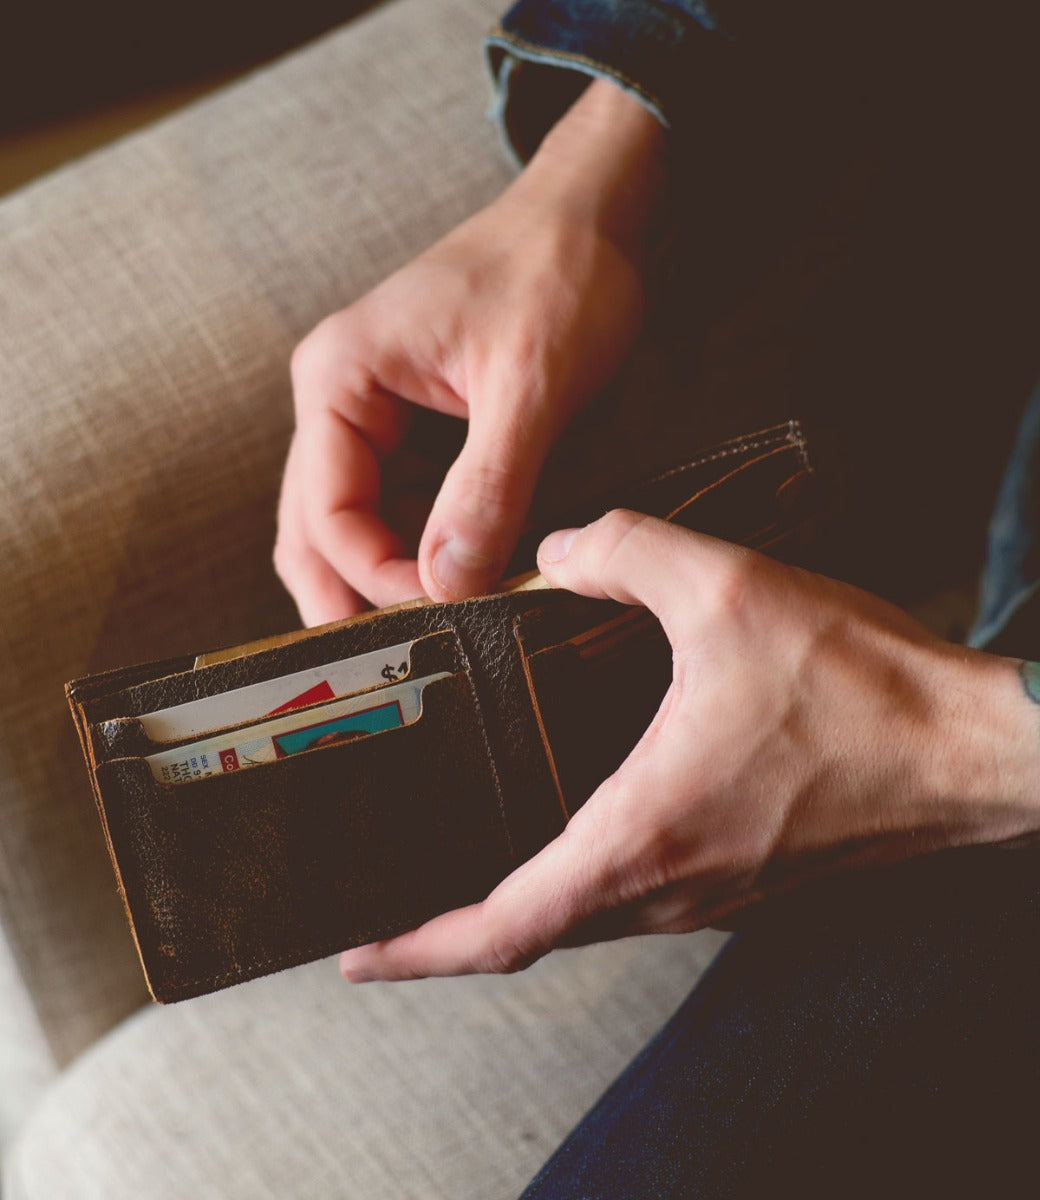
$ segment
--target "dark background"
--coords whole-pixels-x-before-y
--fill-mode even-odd
[[[35,3],[31,0],[17,0],[6,7],[0,38],[0,134],[22,131],[71,115],[217,75],[248,69],[316,36],[372,4],[372,0],[305,0],[265,5],[234,0],[183,0],[167,5],[133,3],[129,0],[89,0],[85,3]]]

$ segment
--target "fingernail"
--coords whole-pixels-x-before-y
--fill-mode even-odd
[[[469,546],[454,537],[449,537],[435,552],[432,562],[432,570],[435,580],[441,588],[450,593],[460,595],[468,594],[476,583],[483,583],[496,565],[492,557]]]
[[[557,531],[547,536],[541,544],[538,556],[546,562],[555,563],[562,561],[568,553],[579,531],[577,528]]]
[[[343,976],[346,981],[352,984],[363,984],[375,981],[375,977],[355,969],[349,969],[343,972]]]
[[[375,981],[375,977],[359,967],[354,967],[344,962],[341,958],[340,965],[340,973],[347,982],[354,984],[361,984]]]

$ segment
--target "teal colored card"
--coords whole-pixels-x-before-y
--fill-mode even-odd
[[[374,733],[401,726],[403,722],[400,704],[395,701],[372,708],[278,735],[273,738],[276,752],[280,757],[298,754],[323,742],[333,742],[347,734]]]

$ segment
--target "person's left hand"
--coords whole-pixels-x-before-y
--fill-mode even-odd
[[[352,981],[519,970],[555,947],[649,932],[677,932],[704,927],[826,870],[892,861],[944,847],[1012,839],[1040,828],[1040,711],[1022,688],[1015,662],[939,642],[899,610],[866,593],[723,542],[620,510],[581,530],[555,533],[543,543],[538,563],[550,583],[586,595],[648,606],[660,619],[673,647],[673,682],[655,719],[628,759],[577,812],[561,835],[507,878],[481,903],[437,917],[413,932],[343,953],[340,970]]]

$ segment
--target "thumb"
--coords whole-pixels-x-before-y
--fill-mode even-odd
[[[484,901],[436,916],[421,927],[395,937],[348,950],[340,956],[340,972],[351,982],[398,980],[477,973],[509,973],[525,968],[559,944],[590,939],[580,934],[569,940],[570,930],[587,930],[595,914],[615,909],[629,875],[627,846],[611,844],[608,838],[595,835],[594,807],[591,800],[556,838],[502,881]],[[596,794],[608,793],[613,785],[608,779]]]
[[[698,534],[653,517],[618,508],[582,529],[560,530],[548,536],[539,547],[538,568],[550,584],[587,596],[647,607],[659,618],[673,645],[681,614],[690,608],[718,576],[728,557],[742,551],[714,538]]]
[[[448,472],[430,514],[419,550],[419,574],[426,593],[437,600],[458,599],[487,592],[500,578],[514,550],[527,515],[537,478],[548,449],[548,440],[530,413],[518,414],[516,420],[503,420],[500,413],[482,419],[474,412],[464,447]]]

